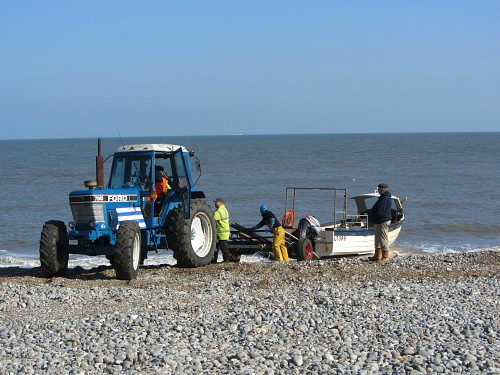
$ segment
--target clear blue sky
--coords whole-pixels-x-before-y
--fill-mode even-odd
[[[480,131],[499,131],[500,123],[500,0],[471,1],[237,1],[65,1],[1,1],[0,9],[0,139],[45,138],[116,137],[119,130],[122,137],[192,135],[375,132]]]

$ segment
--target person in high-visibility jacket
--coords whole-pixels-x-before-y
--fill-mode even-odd
[[[279,221],[276,217],[265,205],[260,205],[260,212],[262,216],[262,220],[255,226],[247,229],[252,231],[260,228],[265,225],[266,225],[273,234],[273,249],[274,257],[276,261],[281,261],[288,262],[289,260],[287,248],[285,244],[285,231]]]
[[[155,179],[154,190],[155,212],[155,216],[158,216],[161,210],[163,202],[169,190],[172,190],[168,180],[168,177],[164,170],[162,166],[157,165],[155,168]]]
[[[227,241],[228,241],[230,237],[230,233],[229,214],[224,202],[222,198],[216,198],[214,202],[216,209],[214,213],[214,217],[216,222],[217,232],[217,239],[216,250],[213,258],[211,263],[217,263],[219,251],[222,252],[223,259],[224,263],[230,261],[230,254]]]
[[[155,193],[157,197],[162,194],[166,194],[168,190],[172,189],[171,188],[168,181],[168,177],[164,170],[165,169],[161,166],[156,166],[155,169]]]

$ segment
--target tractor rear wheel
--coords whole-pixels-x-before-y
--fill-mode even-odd
[[[141,256],[141,235],[139,225],[136,221],[126,221],[121,223],[118,231],[114,259],[114,266],[117,278],[123,280],[129,280],[137,278]]]
[[[296,256],[298,261],[310,260],[312,259],[314,250],[313,245],[310,239],[306,238],[301,238],[296,242],[295,246],[295,250]]]
[[[43,272],[47,277],[54,277],[64,275],[68,267],[69,256],[68,249],[67,230],[65,224],[60,221],[47,221],[44,225],[41,233],[39,253],[40,253],[40,261]]]
[[[173,255],[176,260],[179,267],[189,268],[203,266],[210,264],[214,254],[217,240],[216,225],[214,218],[209,206],[206,202],[198,200],[192,200],[190,210],[190,219],[185,219],[183,215],[183,208],[179,207],[175,209],[170,213],[168,221],[168,241],[169,248],[173,250]]]

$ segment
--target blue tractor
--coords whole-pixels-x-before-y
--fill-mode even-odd
[[[86,190],[78,190],[70,193],[69,200],[74,220],[68,224],[69,230],[62,221],[47,221],[42,228],[40,243],[40,259],[42,270],[47,277],[62,276],[68,268],[69,254],[80,254],[92,256],[105,255],[115,270],[117,279],[131,280],[137,277],[140,266],[147,257],[148,252],[160,249],[171,249],[179,267],[197,267],[209,264],[215,252],[216,238],[216,226],[210,206],[204,201],[205,193],[195,188],[196,181],[191,169],[191,158],[200,176],[200,164],[194,153],[181,146],[169,144],[141,144],[120,146],[114,155],[108,184],[104,187],[103,160],[101,153],[101,142],[99,139],[96,163],[96,181],[85,181]],[[158,193],[154,186],[166,182],[166,188]]]

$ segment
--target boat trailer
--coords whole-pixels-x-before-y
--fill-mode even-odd
[[[273,255],[272,243],[273,245],[273,236],[268,230],[249,230],[245,227],[237,223],[231,223],[230,225],[232,229],[230,238],[228,242],[228,247],[231,253],[236,259],[243,255],[260,254],[270,259]],[[295,250],[295,244],[298,238],[285,230],[285,243],[290,257],[294,258]]]

